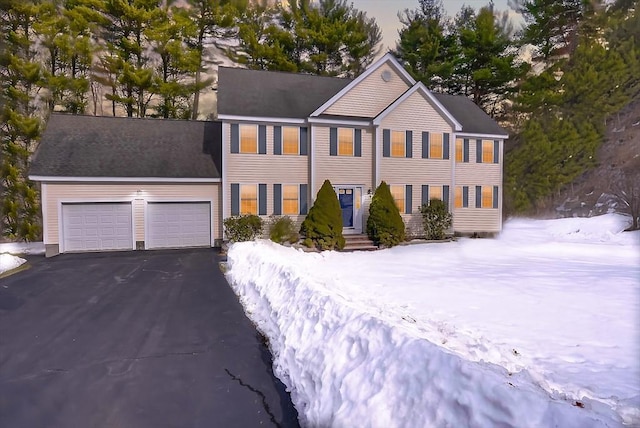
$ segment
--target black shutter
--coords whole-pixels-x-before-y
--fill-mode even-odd
[[[443,201],[447,210],[447,211],[451,211],[449,204],[450,199],[449,194],[450,190],[450,186],[444,184],[442,194],[443,192]]]
[[[448,133],[444,133],[443,136],[443,159],[449,159],[450,146],[449,137],[450,139],[450,134]]]
[[[390,157],[390,147],[391,133],[389,129],[383,129],[383,157]]]
[[[468,208],[469,204],[469,187],[467,186],[463,186],[462,190],[463,192],[463,208]]]
[[[463,162],[468,163],[469,161],[469,151],[470,149],[469,144],[469,139],[464,139],[463,144],[463,148],[464,152],[463,157]]]
[[[258,214],[261,215],[267,215],[267,185],[265,184],[259,184],[258,187]]]
[[[231,153],[239,153],[239,125],[237,124],[231,124],[231,143],[230,147]]]
[[[360,129],[355,129],[354,132],[354,156],[357,157],[361,157],[362,145],[362,130]]]
[[[306,215],[308,211],[307,195],[308,191],[308,185],[306,184],[300,184],[299,193],[299,198],[300,214],[302,215]]]
[[[493,163],[499,163],[499,142],[498,140],[494,140],[494,156]]]
[[[282,153],[282,130],[281,126],[274,126],[274,135],[273,140],[274,150],[274,155],[281,155]]]
[[[493,208],[498,208],[498,204],[499,190],[498,186],[493,186]]]
[[[258,153],[261,154],[266,154],[266,126],[264,125],[259,125],[258,130]]]
[[[282,185],[280,184],[274,184],[273,187],[273,195],[274,199],[273,214],[276,215],[281,215],[282,213]]]
[[[407,214],[411,214],[412,212],[412,185],[406,185],[405,190],[405,213]]]
[[[338,154],[337,143],[338,145],[337,128],[330,128],[330,155],[333,156],[337,156]]]
[[[422,185],[422,205],[428,205],[429,203],[429,186],[427,185]]]
[[[238,183],[232,183],[231,186],[231,216],[235,216],[240,214],[240,191],[239,187],[240,187]]]
[[[476,208],[482,208],[482,186],[475,186],[476,193],[475,197],[476,201]]]
[[[422,132],[422,158],[429,158],[429,132]]]
[[[476,163],[482,163],[482,140],[478,140],[480,139],[476,140]]]
[[[299,138],[300,138],[299,145],[300,143],[299,154],[302,155],[308,155],[308,128],[306,127],[300,127]]]
[[[406,133],[406,147],[405,154],[407,158],[412,158],[413,138],[413,134],[411,130],[407,130]]]

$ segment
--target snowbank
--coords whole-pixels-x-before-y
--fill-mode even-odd
[[[45,254],[45,248],[43,242],[19,242],[17,243],[0,243],[0,253],[23,254]]]
[[[229,250],[229,279],[250,316],[269,339],[274,355],[274,372],[288,385],[304,426],[519,426],[553,426],[574,427],[636,425],[640,423],[640,342],[638,337],[640,306],[640,268],[637,263],[639,247],[614,231],[625,221],[619,216],[606,216],[583,223],[581,241],[576,243],[576,225],[520,220],[510,222],[503,237],[497,240],[465,240],[455,243],[403,247],[372,253],[337,253],[307,254],[267,242],[236,244]],[[593,238],[595,232],[609,239]]]
[[[22,265],[26,260],[10,254],[0,254],[0,274],[1,274],[9,270],[14,269]]]

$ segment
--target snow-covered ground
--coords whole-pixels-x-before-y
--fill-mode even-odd
[[[439,426],[587,427],[640,426],[640,233],[621,233],[628,225],[628,217],[612,214],[597,217],[541,221],[520,219],[508,221],[499,239],[463,239],[456,242],[405,246],[371,253],[306,253],[264,241],[234,244],[228,253],[228,277],[249,315],[268,338],[274,355],[274,371],[289,388],[303,426],[414,427]]]
[[[15,256],[15,254],[44,254],[45,250],[42,242],[37,242],[33,243],[0,243],[0,274],[12,269],[16,268],[27,261],[22,258]]]

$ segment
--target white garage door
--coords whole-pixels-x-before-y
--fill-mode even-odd
[[[147,210],[147,231],[146,244],[147,248],[171,248],[211,246],[211,204],[207,202],[172,203],[148,203]]]
[[[63,228],[63,252],[99,251],[104,250],[133,250],[132,217],[132,203],[88,203],[86,204],[62,204]]]

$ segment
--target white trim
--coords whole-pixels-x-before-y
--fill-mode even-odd
[[[149,251],[148,241],[148,231],[149,227],[148,204],[153,203],[209,203],[210,218],[209,222],[210,232],[210,247],[214,247],[214,204],[213,199],[209,199],[196,197],[173,197],[169,199],[165,198],[158,198],[152,197],[148,199],[144,199],[143,217],[144,225],[143,231],[144,243],[144,249]],[[135,240],[135,230],[134,232],[134,242]]]
[[[363,221],[364,216],[363,209],[364,204],[362,198],[365,193],[365,184],[337,184],[339,185],[331,184],[335,192],[339,202],[339,189],[348,189],[352,190],[352,197],[353,203],[352,210],[353,222],[353,226],[349,227],[343,227],[343,233],[351,234],[355,234],[362,233],[364,228]],[[356,190],[360,188],[360,208],[358,213],[356,213]],[[360,217],[357,220],[356,217]]]
[[[314,118],[309,118],[307,123],[314,124],[330,124],[348,126],[362,127],[366,127],[371,126],[372,123],[371,120],[356,120],[350,119],[342,120],[344,119]]]
[[[487,138],[494,139],[507,139],[510,137],[507,135],[492,134],[488,134],[470,133],[458,132],[456,135],[460,137],[468,138],[483,139]]]
[[[377,61],[371,65],[361,74],[355,79],[317,109],[309,116],[313,117],[318,116],[321,114],[333,104],[341,98],[353,88],[358,85],[381,66],[389,61],[389,65],[397,71],[409,86],[413,86],[416,82],[391,53],[387,53]]]
[[[375,175],[373,185],[372,194],[373,194],[381,182],[381,173],[382,151],[382,128],[378,125],[374,125],[375,133],[375,145],[374,143],[375,151]]]
[[[221,174],[222,182],[220,194],[221,198],[220,216],[219,220],[223,220],[226,216],[227,201],[226,197],[228,193],[227,188],[230,184],[227,180],[227,149],[231,150],[227,139],[228,132],[230,135],[230,124],[226,123],[222,123],[221,149],[222,155],[221,159],[222,165],[222,169]],[[225,233],[223,223],[220,224],[221,230],[221,238],[225,240]]]
[[[254,122],[278,124],[290,123],[291,124],[304,124],[307,120],[303,118],[286,118],[272,117],[250,116],[228,115],[218,115],[217,120],[231,121],[242,122]]]
[[[134,198],[128,197],[122,198],[112,197],[110,198],[81,198],[83,199],[75,198],[58,198],[57,202],[58,214],[58,240],[59,252],[60,254],[64,253],[63,214],[62,206],[66,204],[77,204],[88,205],[98,203],[112,203],[116,204],[121,203],[129,203],[131,210],[131,218],[132,246],[131,250],[136,250],[135,227],[135,216],[133,206]]]
[[[316,126],[310,126],[311,132],[309,133],[311,140],[309,156],[309,186],[307,198],[307,201],[310,202],[308,208],[310,208],[315,200],[315,172],[316,168],[315,164],[316,152],[316,147],[315,136]]]
[[[43,242],[46,246],[47,243],[48,231],[48,216],[47,201],[48,203],[47,194],[47,183],[41,183],[41,193],[40,197],[42,217],[42,222],[43,228],[42,232],[43,236]]]
[[[66,177],[60,176],[38,176],[32,175],[28,178],[33,181],[50,182],[120,182],[141,183],[145,182],[170,183],[221,183],[221,178],[187,178],[183,177],[179,178],[159,177],[82,177],[70,176]]]
[[[401,96],[381,112],[377,117],[373,119],[373,124],[377,125],[381,124],[382,120],[392,111],[402,103],[416,91],[420,91],[425,96],[426,100],[436,107],[437,110],[453,125],[454,131],[462,131],[462,126],[449,111],[444,108],[444,107],[422,83],[418,82],[408,90]]]

